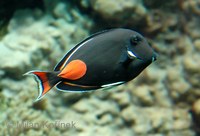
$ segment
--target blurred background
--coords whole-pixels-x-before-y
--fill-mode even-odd
[[[66,136],[70,135],[83,136],[119,136],[123,135],[128,136],[200,136],[200,130],[200,24],[200,0],[98,0],[75,0],[71,1],[63,0],[19,0],[1,0],[0,3],[0,110],[0,132],[2,136],[50,136],[61,135]],[[116,87],[106,90],[99,90],[86,93],[66,93],[60,92],[55,89],[51,90],[41,101],[33,102],[37,98],[38,92],[37,83],[30,77],[23,76],[27,71],[36,70],[51,71],[57,63],[67,51],[85,38],[94,33],[102,30],[119,27],[128,28],[136,31],[142,34],[149,42],[159,55],[158,60],[152,64],[135,79],[127,84]]]

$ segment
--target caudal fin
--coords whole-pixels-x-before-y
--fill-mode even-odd
[[[56,76],[56,74],[52,72],[43,72],[35,71],[31,71],[24,74],[25,75],[34,75],[36,78],[37,83],[38,81],[39,90],[39,94],[36,100],[37,101],[41,99],[47,92],[59,82],[60,78]]]

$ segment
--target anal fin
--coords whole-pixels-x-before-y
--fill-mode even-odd
[[[75,84],[64,81],[63,81],[61,82],[60,83],[56,85],[56,87],[59,91],[70,92],[68,91],[74,92],[72,91],[77,92],[77,91],[80,92],[86,92],[92,90],[102,88],[98,86],[88,86]]]

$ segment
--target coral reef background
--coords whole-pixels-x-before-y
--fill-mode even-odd
[[[14,135],[18,136],[50,136],[61,135],[66,136],[70,135],[85,136],[119,136],[123,135],[130,136],[196,136],[200,135],[200,48],[200,0],[171,0],[167,1],[163,0],[77,0],[70,1],[60,0],[45,0],[38,2],[31,0],[25,0],[20,2],[15,0],[3,1],[0,2],[0,15],[1,19],[0,23],[1,29],[0,56],[0,131],[1,135],[8,136]],[[95,91],[87,93],[65,93],[54,90],[50,91],[40,102],[33,102],[37,96],[37,86],[35,81],[30,77],[21,76],[29,70],[39,69],[44,71],[51,70],[67,51],[76,44],[91,34],[98,31],[115,27],[121,27],[133,29],[145,36],[159,55],[158,60],[150,66],[140,75],[134,80],[124,85],[101,91]]]

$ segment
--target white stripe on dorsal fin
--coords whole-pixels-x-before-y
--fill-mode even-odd
[[[105,87],[109,87],[119,85],[124,83],[124,81],[119,81],[121,82],[117,82],[104,85],[100,86],[104,88]]]
[[[64,68],[63,67],[67,66],[66,65],[66,64],[73,54],[83,46],[87,44],[85,43],[87,43],[93,39],[92,37],[91,39],[89,39],[78,46],[77,48],[73,50],[63,63],[60,68],[60,70]],[[72,47],[72,49],[73,49],[73,48]],[[65,59],[65,56],[64,57]],[[58,65],[58,64],[57,63],[57,65]],[[56,65],[56,67],[57,67],[57,66]]]

